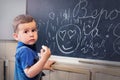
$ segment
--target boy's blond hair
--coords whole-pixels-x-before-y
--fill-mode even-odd
[[[29,15],[21,14],[22,15],[18,15],[18,16],[14,18],[13,22],[13,26],[14,32],[16,32],[18,28],[19,24],[28,23],[33,21],[35,19],[33,17]]]

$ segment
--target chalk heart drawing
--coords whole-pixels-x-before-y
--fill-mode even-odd
[[[81,36],[81,28],[80,30],[79,26],[72,24],[67,24],[69,25],[65,25],[61,27],[60,28],[57,32],[56,37],[56,41],[58,48],[62,53],[66,54],[70,54],[74,52],[76,49],[77,51],[78,46],[79,47]]]
[[[59,36],[63,41],[65,37],[67,32],[66,31],[65,29],[64,31],[60,31]],[[75,30],[71,31],[73,30],[69,30],[68,33],[68,35],[70,39],[74,36],[76,35],[76,31]]]
[[[70,39],[76,34],[76,31],[74,29],[73,31],[71,30],[68,31],[68,37],[69,35]]]
[[[63,41],[65,37],[66,33],[66,30],[62,30],[64,31],[60,31],[59,36],[62,40]]]

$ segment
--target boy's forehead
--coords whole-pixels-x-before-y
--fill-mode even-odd
[[[33,21],[28,23],[19,24],[18,28],[21,29],[30,29],[37,28],[36,23],[37,22]]]

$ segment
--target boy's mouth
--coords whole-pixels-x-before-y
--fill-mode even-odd
[[[31,42],[35,42],[35,39],[30,39],[29,41]]]

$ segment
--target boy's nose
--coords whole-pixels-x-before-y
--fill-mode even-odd
[[[33,36],[33,32],[30,32],[29,35],[32,36]]]

